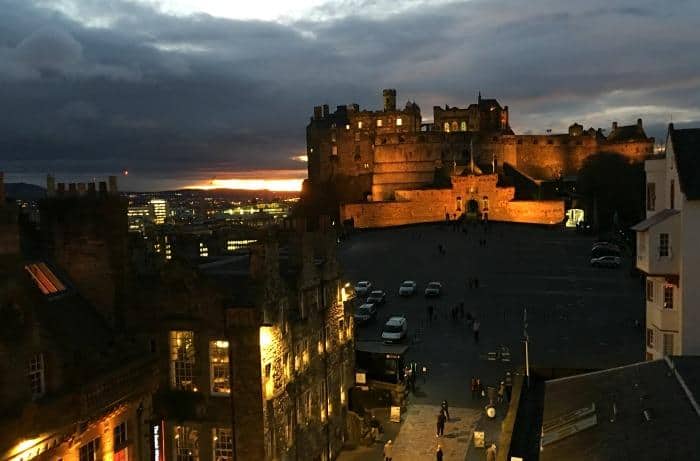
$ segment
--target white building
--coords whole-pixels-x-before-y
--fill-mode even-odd
[[[667,355],[700,355],[700,129],[675,129],[670,123],[663,156],[652,158],[644,162],[647,179],[646,192],[647,218],[633,227],[637,234],[637,256],[636,267],[646,275],[646,358],[652,360]]]

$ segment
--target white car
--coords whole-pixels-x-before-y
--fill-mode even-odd
[[[389,318],[383,328],[381,337],[384,342],[398,342],[404,339],[407,334],[407,321],[405,317],[399,316],[395,316],[390,318]]]
[[[399,289],[399,295],[402,296],[409,296],[413,295],[416,289],[416,282],[412,281],[403,281]]]
[[[359,296],[363,295],[367,295],[370,291],[372,287],[372,286],[371,282],[367,281],[359,281],[354,287],[355,294]]]
[[[429,282],[424,292],[426,297],[436,297],[440,296],[442,289],[442,284],[439,282],[432,281],[434,282]]]

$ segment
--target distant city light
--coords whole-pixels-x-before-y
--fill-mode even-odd
[[[308,163],[308,157],[306,154],[302,154],[300,155],[296,155],[291,157],[291,159],[299,162]]]

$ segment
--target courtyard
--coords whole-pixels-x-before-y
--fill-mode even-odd
[[[428,375],[424,385],[419,378],[417,391],[411,395],[407,413],[398,433],[394,459],[433,459],[436,440],[433,432],[440,403],[445,398],[459,420],[458,427],[447,424],[443,450],[447,445],[446,459],[465,459],[473,428],[485,429],[487,443],[496,440],[495,426],[482,418],[485,399],[472,400],[469,388],[471,376],[480,377],[484,386],[497,386],[506,371],[520,370],[524,362],[524,309],[527,309],[527,328],[531,369],[548,374],[552,370],[589,370],[606,368],[643,360],[644,344],[644,305],[640,280],[630,275],[631,260],[628,254],[619,269],[591,268],[589,262],[590,247],[595,238],[558,228],[499,223],[490,223],[487,231],[478,223],[457,229],[442,223],[356,233],[342,243],[340,253],[346,278],[352,281],[370,280],[374,288],[387,291],[387,303],[379,307],[376,321],[357,328],[357,339],[380,341],[382,325],[391,315],[404,315],[408,322],[408,358],[428,367]],[[465,318],[452,319],[451,308],[464,301],[465,310],[481,323],[478,344]],[[442,281],[444,289],[441,297],[426,299],[422,292],[429,281]],[[412,297],[399,297],[398,288],[403,280],[415,280],[419,286]],[[512,361],[488,360],[489,354],[503,349],[510,351]],[[471,449],[466,459],[483,459],[483,452]],[[428,323],[427,307],[431,303],[434,307],[434,320]],[[371,456],[363,459],[380,459],[381,448],[377,447]],[[469,287],[468,279],[478,277],[478,288]],[[404,452],[413,453],[413,458],[401,457]],[[498,408],[500,419],[505,408],[504,404]]]

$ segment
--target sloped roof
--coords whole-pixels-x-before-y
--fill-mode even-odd
[[[631,227],[630,229],[637,232],[642,231],[646,231],[657,224],[660,223],[673,216],[680,213],[680,211],[675,209],[665,209],[644,220]]]
[[[644,140],[648,139],[646,134],[643,128],[639,123],[634,125],[619,126],[611,132],[606,139],[610,142],[620,142],[631,141]]]
[[[675,155],[675,161],[678,171],[680,187],[688,200],[696,200],[700,199],[700,128],[688,129],[675,129],[670,124],[669,133]]]
[[[700,357],[685,357],[677,365],[675,357],[668,361],[657,360],[546,382],[544,405],[543,426],[551,428],[547,444],[539,455],[542,461],[609,459],[700,459],[700,418],[694,406],[700,391],[696,386],[700,368]],[[590,409],[592,404],[594,408],[595,420],[593,424],[579,424],[578,415],[585,409]],[[557,421],[565,423],[555,428]]]

